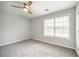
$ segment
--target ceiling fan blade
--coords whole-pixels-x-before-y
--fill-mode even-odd
[[[23,3],[25,7],[27,5],[24,1]]]
[[[31,10],[30,12],[29,10],[28,13],[32,14]]]
[[[32,1],[28,1],[28,2],[29,7],[32,3]]]
[[[23,8],[23,7],[12,5],[10,6],[18,8]]]

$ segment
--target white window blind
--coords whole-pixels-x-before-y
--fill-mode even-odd
[[[45,20],[44,23],[44,35],[47,36],[54,36],[54,19],[49,19],[51,20]]]
[[[68,16],[64,16],[50,19],[48,20],[44,20],[44,36],[53,36],[62,37],[69,38],[69,14]]]
[[[55,36],[62,37],[70,38],[69,37],[69,16],[62,16],[64,17],[55,18]]]

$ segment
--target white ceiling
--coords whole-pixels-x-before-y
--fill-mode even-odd
[[[55,12],[61,10],[69,8],[75,6],[77,2],[73,1],[34,1],[31,7],[32,9],[33,14],[31,15],[26,15],[31,19],[41,16],[46,15],[47,15],[47,14]],[[48,9],[48,11],[44,11],[44,9]]]
[[[70,8],[76,5],[77,1],[33,1],[33,2],[32,6],[31,4],[32,14],[29,14],[23,11],[20,10],[22,9],[19,9],[11,7],[12,4],[15,4],[12,2],[6,2],[3,4],[7,7],[5,7],[9,12],[12,11],[14,13],[18,13],[19,11],[20,14],[24,14],[25,16],[26,17],[30,19],[36,18],[41,16],[49,14],[57,11],[65,9]],[[44,11],[44,9],[48,9],[48,11]],[[17,3],[18,3],[18,2],[17,1]]]

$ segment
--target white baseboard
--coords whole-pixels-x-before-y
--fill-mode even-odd
[[[75,50],[75,48],[63,46],[63,45],[56,44],[48,42],[43,40],[33,39],[34,40],[35,40],[47,43],[55,45],[64,47],[70,49]]]
[[[79,51],[77,49],[75,50],[78,56],[79,56]]]
[[[1,46],[3,46],[14,43],[26,40],[30,40],[29,39],[25,39],[23,40],[13,41],[11,42],[0,45]]]

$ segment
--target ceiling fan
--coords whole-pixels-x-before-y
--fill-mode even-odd
[[[13,7],[20,8],[29,13],[29,14],[33,14],[32,13],[30,6],[32,5],[32,1],[27,1],[25,2],[21,2],[23,3],[23,7],[14,5],[10,5]]]

